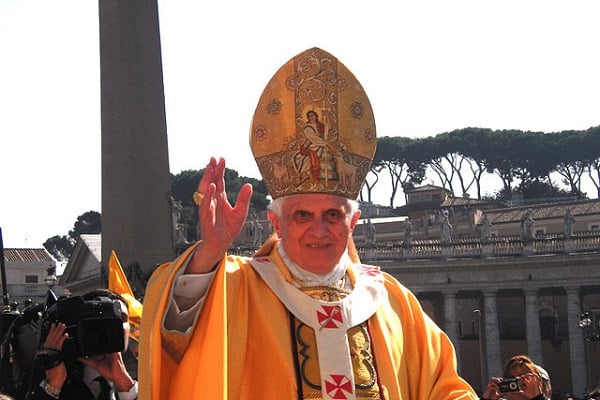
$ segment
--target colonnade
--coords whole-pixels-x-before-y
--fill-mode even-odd
[[[579,325],[579,319],[582,308],[580,286],[566,286],[562,288],[566,293],[568,328],[569,357],[572,387],[575,395],[583,397],[584,391],[588,387],[585,346],[583,332]],[[481,356],[482,376],[502,376],[503,360],[501,354],[501,341],[498,314],[498,288],[484,288],[479,291],[483,299],[483,308],[480,312],[483,326],[479,331],[479,340],[483,340],[482,352]],[[525,304],[525,327],[527,350],[527,354],[539,364],[543,364],[542,339],[539,313],[540,309],[538,293],[539,288],[527,288],[522,290]],[[455,346],[457,354],[461,354],[459,333],[457,327],[459,318],[457,314],[457,290],[445,289],[441,292],[443,296],[443,328]]]

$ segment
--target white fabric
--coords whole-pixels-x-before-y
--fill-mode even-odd
[[[290,259],[284,251],[283,246],[279,246],[278,251],[290,272],[296,279],[306,286],[317,286],[321,285],[326,286],[330,286],[338,284],[342,279],[346,273],[346,271],[349,260],[347,253],[344,253],[340,259],[339,263],[327,274],[317,274],[303,269]]]
[[[353,370],[347,335],[347,330],[365,321],[375,313],[385,293],[383,276],[379,270],[373,267],[361,266],[355,272],[355,286],[352,292],[340,301],[327,302],[310,297],[285,280],[275,263],[268,257],[261,257],[251,260],[254,268],[291,313],[302,322],[314,329],[317,344],[323,399],[341,398],[336,395],[341,389],[346,399],[356,399]]]
[[[176,331],[186,333],[195,323],[199,315],[207,295],[209,288],[216,273],[216,270],[205,274],[183,274],[186,268],[181,268],[177,273],[175,279],[169,306],[164,318],[163,325],[166,330]]]
[[[119,400],[133,400],[137,399],[138,395],[138,382],[134,380],[134,384],[131,389],[127,392],[118,392],[118,394]]]

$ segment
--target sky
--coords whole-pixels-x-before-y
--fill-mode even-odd
[[[353,72],[368,94],[375,116],[378,136],[425,137],[467,127],[547,132],[581,130],[600,125],[600,26],[597,22],[600,1],[507,0],[405,1],[306,0],[302,2],[256,0],[186,1],[158,1],[161,37],[170,169],[172,173],[203,168],[211,156],[225,156],[228,166],[245,176],[260,177],[248,144],[250,122],[262,90],[279,67],[306,48],[319,47],[334,55]],[[55,235],[66,235],[80,215],[91,210],[101,212],[100,93],[98,2],[89,0],[0,0],[0,226],[5,247],[42,247],[44,240]],[[374,201],[388,205],[389,189],[381,185]]]

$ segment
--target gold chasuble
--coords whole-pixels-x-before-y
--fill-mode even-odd
[[[393,278],[376,267],[361,265],[349,237],[345,279],[352,284],[342,287],[297,287],[278,251],[278,241],[267,241],[254,258],[227,256],[220,261],[197,320],[186,332],[167,331],[164,327],[165,314],[171,304],[175,275],[185,266],[196,246],[190,248],[176,260],[155,270],[146,288],[139,354],[139,400],[262,400],[343,399],[430,400],[476,399],[473,389],[457,375],[455,352],[449,339],[422,310],[416,297]],[[357,79],[336,57],[317,47],[300,53],[284,64],[267,84],[260,98],[251,125],[249,144],[272,199],[314,193],[334,195],[356,200],[371,166],[377,143],[373,111],[367,96]]]
[[[300,290],[291,285],[292,280],[275,246],[265,256],[252,259],[234,256],[224,258],[218,268],[197,323],[184,333],[166,331],[163,327],[164,315],[169,304],[175,273],[184,266],[195,247],[191,248],[174,262],[160,266],[153,275],[146,289],[139,359],[140,400],[223,399],[272,400],[379,398],[392,400],[477,399],[471,387],[457,375],[455,353],[447,336],[422,312],[418,300],[393,278],[373,267],[358,264],[348,265],[348,276],[356,285],[350,293],[343,293],[336,289],[324,296],[318,293],[320,289]],[[377,299],[377,307],[366,321],[348,310],[361,307],[357,304],[348,307],[340,302],[346,298],[358,303],[360,298],[352,293],[362,290]],[[343,343],[334,336],[331,349],[327,345],[328,336],[319,338],[319,332],[329,331],[347,321],[353,326],[347,330],[347,342]],[[301,306],[293,300],[306,295],[306,302],[314,301],[320,312],[302,314]],[[331,373],[331,379],[321,376],[325,370]],[[348,364],[352,376],[347,376],[346,371]],[[345,353],[338,350],[339,346],[346,347]]]

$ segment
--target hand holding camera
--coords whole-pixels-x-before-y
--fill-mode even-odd
[[[122,323],[126,321],[127,315],[122,309],[121,301],[102,296],[89,299],[85,299],[79,296],[74,296],[62,299],[49,307],[43,319],[42,326],[42,335],[49,334],[51,326],[59,322],[66,327],[65,333],[66,337],[62,339],[62,344],[58,349],[62,351],[64,357],[72,359],[93,355],[114,353],[123,351],[125,347],[125,342]]]
[[[58,357],[52,367],[45,369],[46,381],[54,387],[60,390],[67,378],[67,369],[64,363],[61,359],[60,351],[67,337],[66,330],[66,325],[63,323],[58,323],[56,324],[52,324],[44,343],[44,349],[50,350],[55,350],[56,352],[52,357]]]
[[[498,382],[498,392],[503,393],[520,391],[521,389],[521,381],[517,378],[507,378]]]
[[[482,398],[491,400],[494,399],[505,398],[512,399],[511,394],[514,393],[521,398],[533,399],[541,394],[541,380],[538,375],[531,373],[526,373],[526,374],[511,378],[492,378],[484,392]]]

